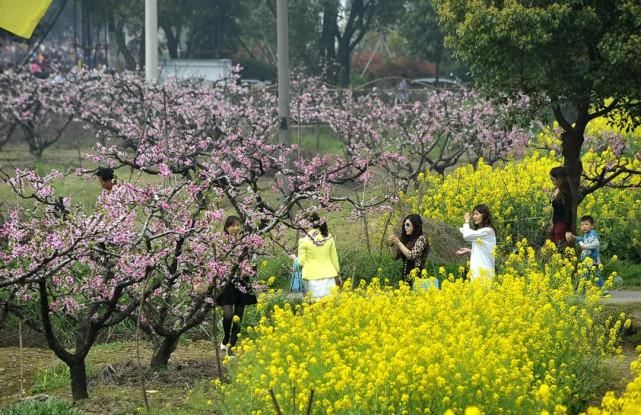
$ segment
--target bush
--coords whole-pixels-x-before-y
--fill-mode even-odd
[[[404,286],[399,289],[386,286],[376,279],[353,290],[347,288],[317,303],[275,307],[271,320],[264,319],[254,331],[254,338],[241,343],[238,358],[228,364],[232,383],[218,386],[224,397],[220,409],[222,413],[266,414],[272,411],[271,389],[284,413],[293,413],[293,401],[297,411],[303,412],[310,393],[314,389],[313,414],[385,414],[462,413],[473,408],[488,414],[563,413],[579,411],[601,386],[604,370],[604,355],[614,352],[616,339],[623,322],[610,319],[605,325],[595,324],[603,308],[599,303],[600,291],[588,284],[576,282],[582,270],[575,267],[573,259],[561,256],[549,244],[544,250],[544,258],[536,258],[533,249],[521,244],[506,262],[507,273],[498,275],[495,282],[476,281],[472,284],[449,278],[440,289],[415,294]]]
[[[83,412],[73,408],[71,404],[55,398],[49,397],[45,400],[29,399],[15,404],[7,408],[0,411],[0,415],[50,415],[54,414],[59,415],[83,415]]]

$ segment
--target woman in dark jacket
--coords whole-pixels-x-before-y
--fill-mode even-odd
[[[416,214],[411,214],[404,218],[402,223],[401,236],[391,235],[387,240],[395,260],[400,258],[403,262],[402,279],[412,287],[413,285],[413,279],[410,274],[413,269],[418,269],[418,276],[420,277],[422,269],[424,268],[427,256],[429,252],[429,243],[426,236],[423,234],[421,217]]]
[[[550,174],[551,180],[555,186],[555,189],[552,201],[553,214],[552,221],[552,227],[550,236],[550,240],[555,243],[560,247],[567,247],[567,235],[574,231],[574,219],[573,208],[574,200],[573,195],[569,181],[567,171],[564,167],[559,166],[551,169]]]
[[[257,299],[252,287],[248,276],[237,275],[234,273],[226,283],[215,302],[223,308],[223,324],[224,336],[220,348],[224,351],[229,354],[231,348],[235,346],[241,327],[241,323],[245,307],[257,303]],[[224,226],[224,232],[228,235],[233,238],[240,232],[242,224],[240,218],[236,216],[230,216],[226,218]]]

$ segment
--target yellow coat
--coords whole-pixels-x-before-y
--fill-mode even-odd
[[[336,251],[335,241],[332,235],[325,238],[317,231],[312,231],[311,236],[314,240],[307,236],[298,240],[298,258],[299,262],[302,267],[302,279],[314,280],[337,277],[340,271],[340,268]]]

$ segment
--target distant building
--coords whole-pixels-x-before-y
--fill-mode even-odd
[[[169,78],[174,77],[180,79],[194,79],[205,80],[210,82],[214,82],[228,78],[232,76],[232,63],[230,59],[214,59],[210,60],[202,59],[172,59],[160,61],[160,69],[159,80],[162,82]]]

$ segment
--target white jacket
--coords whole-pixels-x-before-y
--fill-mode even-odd
[[[469,223],[464,223],[463,226],[459,229],[462,234],[464,240],[472,243],[470,262],[470,271],[469,275],[471,281],[482,275],[491,278],[495,276],[495,259],[496,237],[494,230],[489,227],[484,227],[477,230],[470,229]]]

